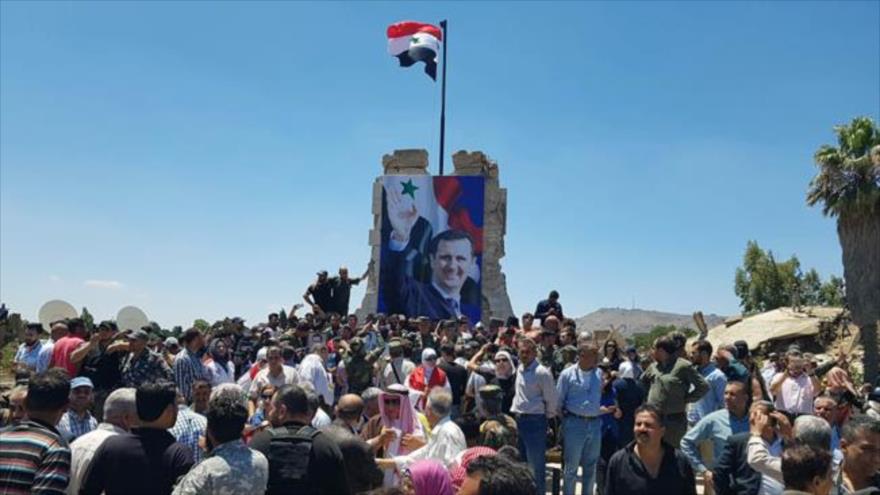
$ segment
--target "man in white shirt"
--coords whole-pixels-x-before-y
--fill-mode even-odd
[[[304,358],[299,367],[298,373],[301,380],[310,383],[319,397],[323,398],[325,405],[332,406],[334,402],[334,397],[329,378],[325,365],[328,354],[327,348],[322,344],[315,344],[311,346],[311,353]]]
[[[380,388],[386,389],[392,385],[397,384],[406,385],[409,375],[415,370],[415,364],[410,360],[404,357],[403,343],[399,340],[395,339],[390,341],[388,347],[390,359],[383,369],[380,378]]]
[[[280,388],[284,385],[295,385],[299,383],[299,377],[296,369],[290,366],[284,365],[280,347],[275,346],[267,348],[266,357],[268,365],[257,373],[250,385],[249,392],[250,399],[249,404],[249,414],[252,415],[256,410],[260,391],[264,385],[271,384],[275,386],[276,390]]]
[[[121,388],[112,392],[106,399],[104,409],[104,421],[98,425],[96,429],[79,437],[70,445],[71,451],[71,461],[70,478],[67,493],[71,495],[78,495],[81,486],[95,453],[104,441],[111,436],[127,432],[137,424],[136,393],[135,388]]]
[[[425,445],[406,455],[395,457],[391,459],[376,459],[379,467],[385,469],[405,467],[418,460],[425,459],[432,459],[439,462],[449,469],[455,466],[457,455],[467,448],[465,437],[461,429],[451,420],[452,396],[449,390],[441,388],[436,388],[429,393],[425,414],[432,428],[429,442]]]

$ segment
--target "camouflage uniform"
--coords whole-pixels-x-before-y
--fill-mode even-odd
[[[178,495],[212,494],[217,495],[234,495],[250,493],[263,494],[266,490],[269,474],[268,461],[263,454],[249,448],[240,440],[235,440],[221,444],[214,449],[211,456],[192,468],[176,487],[173,494]]]
[[[554,351],[553,358],[553,364],[552,371],[557,379],[561,371],[577,360],[577,349],[571,345],[567,345]]]
[[[174,382],[174,376],[172,370],[160,355],[146,348],[136,359],[131,352],[124,358],[122,366],[121,379],[124,386],[129,387],[136,387],[143,383],[151,383],[162,380]]]
[[[554,360],[555,350],[553,347],[549,348],[549,349],[542,345],[538,346],[538,359],[539,363],[548,369],[553,370],[554,366]]]
[[[352,340],[350,346],[351,352],[346,355],[343,360],[348,387],[348,393],[360,394],[372,385],[373,373],[373,365],[381,353],[381,351],[365,354],[363,342],[358,338]]]
[[[421,354],[424,349],[431,348],[439,352],[437,346],[437,342],[433,333],[429,333],[425,335],[419,333],[412,336],[411,340],[413,341],[412,360],[417,365],[421,363]]]

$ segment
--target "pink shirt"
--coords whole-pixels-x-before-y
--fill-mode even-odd
[[[803,373],[797,377],[788,376],[782,383],[780,391],[775,400],[775,408],[793,413],[812,414],[815,391],[809,375]]]
[[[70,356],[84,341],[83,339],[72,335],[68,335],[58,340],[54,345],[52,358],[50,363],[50,367],[57,367],[65,369],[69,374],[71,378],[77,376],[78,366],[70,361]]]

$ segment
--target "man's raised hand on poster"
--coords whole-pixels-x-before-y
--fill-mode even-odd
[[[395,184],[390,184],[385,188],[387,211],[388,218],[393,230],[391,236],[392,240],[405,245],[409,240],[410,234],[412,229],[419,217],[418,211],[414,202],[403,198],[401,190],[398,189],[399,183]]]

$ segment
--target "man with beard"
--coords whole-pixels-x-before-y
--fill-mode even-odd
[[[664,441],[665,428],[660,410],[653,406],[645,404],[636,411],[634,434],[636,440],[613,455],[609,463],[605,483],[604,495],[653,495],[657,493],[665,493],[683,495],[696,495],[696,489],[694,473],[686,457]]]
[[[317,279],[315,283],[309,286],[303,295],[303,299],[308,303],[314,314],[324,314],[332,311],[333,303],[332,291],[333,287],[329,280],[327,271],[323,270],[317,273]]]
[[[103,404],[110,393],[121,385],[121,362],[129,346],[123,341],[113,342],[117,335],[117,325],[111,321],[104,321],[99,324],[96,332],[92,334],[88,342],[72,353],[71,361],[75,363],[81,363],[81,375],[90,378],[94,386],[94,404],[92,411],[100,421],[103,417]]]
[[[29,323],[26,328],[24,336],[24,341],[19,347],[14,357],[13,362],[16,368],[21,369],[26,369],[32,372],[36,372],[38,365],[40,352],[42,348],[42,343],[38,338],[42,328],[41,324],[37,323]]]
[[[276,392],[270,404],[269,417],[272,427],[255,435],[249,447],[267,456],[269,463],[269,479],[266,493],[270,495],[291,493],[312,494],[330,493],[344,495],[350,493],[342,453],[333,441],[325,434],[309,426],[312,415],[306,391],[298,385],[285,385]]]

